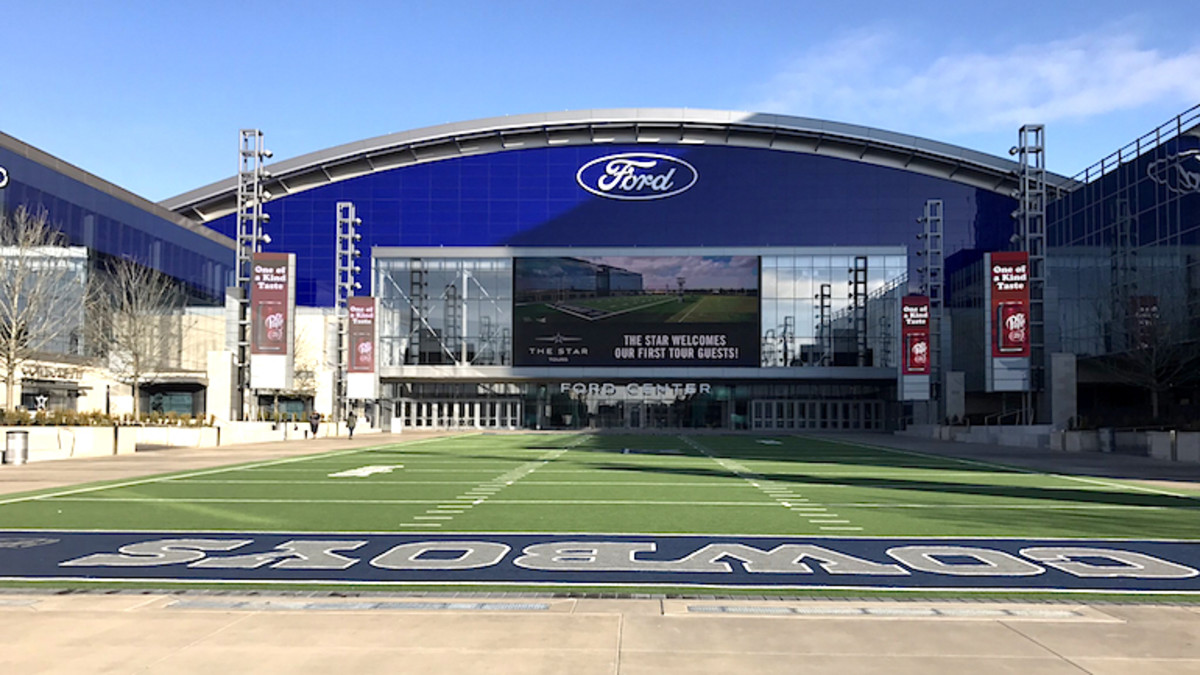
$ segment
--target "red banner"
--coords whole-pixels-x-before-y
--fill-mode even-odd
[[[374,297],[350,297],[348,301],[349,322],[348,331],[349,348],[347,372],[354,373],[375,373],[375,325],[376,305]]]
[[[1133,346],[1140,349],[1144,349],[1154,345],[1159,317],[1159,305],[1157,296],[1151,295],[1141,295],[1130,298],[1130,313],[1131,333],[1133,337]]]
[[[1022,251],[1014,252],[994,252],[990,254],[991,313],[993,328],[991,337],[993,357],[1027,357],[1031,355],[1029,315],[1030,298],[1028,254]]]
[[[925,296],[910,295],[902,297],[901,310],[901,334],[903,346],[903,361],[901,366],[903,375],[922,375],[931,373],[930,332],[930,299]]]
[[[251,354],[272,354],[287,355],[288,347],[289,256],[285,253],[254,253],[252,260],[252,265],[250,305],[252,322],[251,339]]]

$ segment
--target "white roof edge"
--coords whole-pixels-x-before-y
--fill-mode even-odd
[[[501,133],[539,127],[553,128],[579,125],[655,123],[753,127],[823,134],[867,144],[875,143],[916,150],[945,160],[962,162],[999,173],[1014,171],[1018,165],[1010,160],[946,143],[870,127],[831,121],[776,114],[689,108],[614,108],[523,114],[449,123],[383,135],[332,147],[277,162],[266,167],[274,176],[283,176],[319,166],[341,163],[390,149],[443,141],[464,135]],[[162,201],[160,205],[175,212],[236,190],[236,175]],[[1047,175],[1052,182],[1066,181],[1065,177]]]

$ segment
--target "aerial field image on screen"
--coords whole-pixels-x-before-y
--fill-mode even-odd
[[[514,261],[514,308],[518,365],[547,365],[694,364],[756,365],[759,316],[759,264],[756,256],[602,256],[576,257],[518,258]]]

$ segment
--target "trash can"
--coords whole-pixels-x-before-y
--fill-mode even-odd
[[[6,431],[6,443],[4,455],[4,463],[17,465],[24,464],[28,461],[28,431]]]

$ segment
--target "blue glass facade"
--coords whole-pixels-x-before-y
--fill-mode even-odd
[[[945,252],[1007,245],[1015,201],[1007,196],[912,172],[824,156],[750,148],[653,145],[653,152],[680,158],[695,168],[698,180],[689,190],[668,198],[649,201],[617,201],[590,193],[577,182],[576,173],[591,160],[623,152],[647,152],[647,146],[595,145],[516,150],[440,161],[369,174],[276,199],[264,208],[271,216],[269,250],[295,252],[298,266],[297,300],[301,305],[333,305],[336,202],[352,200],[362,221],[363,250],[373,246],[672,247],[905,246],[913,249],[920,227],[915,221],[927,199],[945,200]],[[219,231],[234,237],[236,220],[230,215],[209,224]]]
[[[83,182],[0,145],[0,165],[6,169],[9,177],[7,186],[0,190],[0,209],[9,212],[20,206],[36,211],[45,208],[51,222],[63,231],[72,245],[80,245],[113,257],[126,257],[159,270],[183,282],[188,289],[193,302],[218,304],[223,301],[225,287],[231,285],[235,253],[232,247],[181,226],[175,222]]]
[[[1102,167],[1081,176],[1079,187],[1047,207],[1047,240],[1051,282],[1059,294],[1058,322],[1062,348],[1083,357],[1117,353],[1146,346],[1147,341],[1181,343],[1195,341],[1200,329],[1200,137],[1186,134],[1169,139],[1131,159]]]

